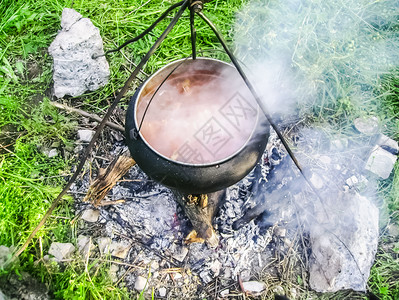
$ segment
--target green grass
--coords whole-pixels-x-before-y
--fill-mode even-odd
[[[77,162],[73,152],[77,122],[74,118],[55,109],[49,104],[47,96],[52,80],[52,60],[46,50],[60,29],[61,12],[64,7],[72,7],[86,17],[90,18],[99,29],[104,42],[105,50],[112,49],[140,33],[154,21],[172,2],[166,1],[122,0],[118,1],[100,0],[86,1],[48,0],[26,1],[0,0],[0,145],[0,245],[19,247],[39,221],[63,186],[73,167]],[[4,277],[27,271],[48,285],[55,297],[61,299],[127,299],[132,296],[123,289],[116,288],[110,281],[108,275],[109,264],[102,262],[86,262],[81,258],[61,268],[50,264],[34,263],[43,258],[52,241],[76,243],[76,228],[69,222],[74,216],[71,196],[66,198],[20,258],[20,262],[11,269],[0,270]],[[78,103],[81,108],[101,115],[113,99],[113,94],[121,88],[134,67],[167,25],[170,18],[158,25],[151,34],[140,41],[130,45],[118,53],[112,53],[107,57],[111,71],[110,83],[100,90],[67,100],[73,104]],[[191,51],[188,13],[186,12],[169,36],[146,65],[143,71],[149,74],[171,61],[188,56]],[[384,85],[375,88],[379,95],[373,101],[382,101],[383,107],[375,113],[387,124],[386,133],[399,140],[399,72],[392,72],[385,77]],[[399,299],[398,256],[380,252],[372,273],[369,284],[373,291],[385,299]],[[241,0],[222,1],[215,0],[206,5],[205,12],[229,40],[234,34],[232,27],[234,13],[247,1]],[[314,111],[319,117],[333,122],[339,119],[343,120],[353,108],[352,95],[346,95],[344,86],[340,91],[334,91],[337,101],[327,106],[321,102],[314,103]],[[226,55],[219,51],[207,51],[222,49],[210,29],[199,18],[196,22],[199,50],[205,51],[204,55],[227,60]],[[385,198],[391,212],[399,211],[399,163],[387,184]],[[304,57],[309,59],[313,64],[298,63],[299,67],[306,69],[314,76],[322,74],[325,66],[322,61],[315,61],[304,53]],[[43,152],[51,148],[58,148],[59,155],[49,159]],[[129,97],[134,91],[133,87],[122,101],[121,106],[126,107]],[[271,6],[270,17],[279,16]],[[312,43],[312,35],[308,34],[306,41]],[[356,111],[357,115],[364,115],[364,109]],[[319,20],[330,17],[321,14]],[[326,92],[322,99],[332,95]]]
[[[47,96],[52,80],[52,60],[46,50],[60,29],[61,12],[64,7],[72,7],[86,17],[90,18],[99,29],[104,42],[105,51],[111,49],[142,32],[172,3],[159,0],[146,4],[146,1],[120,1],[110,4],[108,0],[85,1],[24,1],[0,0],[0,143],[4,148],[0,148],[0,245],[19,248],[43,216],[53,200],[65,184],[65,180],[71,173],[72,166],[77,163],[73,153],[73,142],[77,124],[73,117],[68,116],[49,105]],[[46,284],[55,298],[63,299],[128,299],[132,296],[124,290],[113,286],[108,275],[109,264],[89,262],[77,257],[75,262],[61,267],[43,262],[42,258],[47,251],[52,241],[76,243],[75,227],[69,223],[73,217],[71,197],[65,197],[64,201],[21,256],[19,262],[10,269],[0,270],[3,277],[29,272]],[[109,55],[111,74],[109,84],[100,90],[71,99],[71,103],[80,103],[81,108],[100,114],[106,109],[113,97],[114,92],[121,88],[132,70],[166,27],[171,18],[167,18],[142,40],[125,48],[121,52]],[[187,11],[165,42],[145,66],[144,71],[149,75],[168,62],[190,55],[191,51],[188,13]],[[227,36],[231,31],[231,22],[234,12],[244,1],[235,0],[228,3],[215,0],[207,12]],[[197,24],[199,50],[221,49],[211,31],[198,19]],[[43,152],[51,148],[58,148],[59,155],[49,159]],[[219,52],[208,52],[213,57],[226,57]],[[135,91],[133,87],[127,94],[125,100]],[[128,103],[124,100],[122,106]]]

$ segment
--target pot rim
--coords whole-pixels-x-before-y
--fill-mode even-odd
[[[249,142],[253,137],[256,130],[259,119],[259,106],[256,102],[256,110],[257,112],[255,125],[247,139],[240,148],[230,155],[220,160],[208,163],[197,163],[199,164],[181,162],[176,160],[171,159],[158,151],[146,140],[139,129],[139,124],[137,118],[137,109],[139,100],[144,89],[147,84],[156,76],[167,68],[179,63],[186,60],[189,61],[189,60],[193,61],[192,57],[191,59],[183,58],[184,59],[175,60],[167,64],[158,70],[154,73],[141,85],[140,90],[136,97],[134,109],[134,123],[137,131],[144,143],[148,146],[151,151],[170,162],[180,165],[185,166],[198,167],[202,167],[217,166],[229,160],[235,156],[243,150],[247,146]],[[223,64],[232,68],[235,70],[237,69],[231,64],[224,61],[212,58],[202,57],[197,57],[196,60],[207,60]],[[183,62],[182,65],[185,63]]]

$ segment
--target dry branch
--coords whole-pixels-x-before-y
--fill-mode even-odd
[[[65,105],[60,103],[51,101],[50,104],[57,108],[62,109],[69,112],[76,113],[80,115],[94,120],[99,122],[103,121],[101,117],[95,114],[91,113]],[[109,121],[108,121],[104,124],[116,130],[121,131],[123,134],[125,131],[124,127]]]
[[[103,205],[101,202],[112,188],[119,180],[123,176],[129,171],[129,169],[135,165],[135,161],[130,157],[130,153],[127,149],[126,151],[112,161],[111,163],[101,175],[99,175],[91,185],[83,201],[89,201],[95,206]],[[105,206],[108,202],[104,202]]]

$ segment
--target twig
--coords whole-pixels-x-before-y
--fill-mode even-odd
[[[102,118],[99,116],[95,114],[84,111],[83,110],[74,108],[60,103],[51,101],[50,104],[60,109],[67,110],[65,111],[76,113],[85,117],[87,117],[96,121],[101,122]],[[108,121],[104,124],[116,130],[121,131],[124,135],[125,131],[124,127],[109,121]]]

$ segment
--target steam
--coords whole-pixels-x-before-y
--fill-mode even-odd
[[[273,179],[266,180],[264,185],[258,184],[256,195],[260,209],[270,209],[276,200],[284,207],[288,209],[294,205],[298,216],[297,221],[303,225],[313,238],[313,251],[315,256],[325,251],[325,255],[342,263],[341,254],[335,253],[331,245],[326,247],[322,238],[337,240],[337,247],[348,256],[351,265],[330,265],[326,268],[341,268],[336,278],[330,278],[338,287],[345,276],[355,277],[351,287],[356,290],[365,290],[371,260],[360,253],[368,253],[372,260],[376,251],[378,231],[369,224],[378,222],[378,212],[373,204],[378,203],[377,177],[366,171],[364,167],[379,134],[361,134],[352,128],[354,118],[378,115],[379,96],[376,92],[381,85],[381,77],[399,66],[399,35],[393,29],[398,26],[399,2],[391,0],[384,1],[350,0],[346,1],[294,0],[252,0],[238,15],[235,30],[236,55],[245,65],[247,73],[274,119],[303,120],[309,115],[319,123],[300,127],[290,137],[297,141],[295,153],[308,178],[317,189],[318,198],[309,188],[287,156],[283,174],[276,174],[282,183],[273,183]],[[352,245],[354,232],[362,218],[369,218],[371,222],[365,224],[365,245]],[[286,185],[287,193],[274,194],[267,189],[271,185]],[[288,177],[293,179],[289,184],[284,183]],[[334,289],[325,282],[326,290]]]
[[[238,57],[243,61],[251,72],[253,81],[271,113],[293,113],[298,103],[307,106],[317,103],[326,107],[331,106],[344,99],[349,99],[351,104],[364,111],[368,109],[362,105],[370,102],[373,98],[372,89],[378,86],[380,77],[399,64],[399,38],[392,28],[397,25],[399,11],[398,2],[393,0],[383,1],[352,0],[346,1],[318,1],[290,0],[284,1],[254,0],[239,13],[235,31],[235,43]]]

